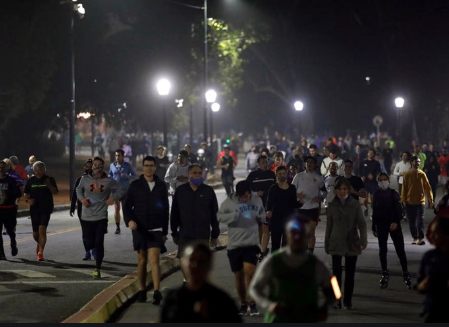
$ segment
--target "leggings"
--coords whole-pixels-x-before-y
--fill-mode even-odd
[[[407,263],[407,259],[404,247],[404,240],[402,230],[400,224],[395,231],[389,232],[389,224],[383,224],[381,225],[377,225],[377,229],[379,249],[379,257],[381,265],[382,271],[387,271],[387,256],[388,247],[387,245],[389,234],[392,240],[403,271],[404,273],[408,272]]]
[[[84,221],[85,227],[85,234],[84,232],[86,243],[89,249],[95,249],[96,255],[95,253],[96,262],[96,268],[100,270],[104,256],[104,236],[107,231],[107,226],[108,222],[107,219],[96,221]]]

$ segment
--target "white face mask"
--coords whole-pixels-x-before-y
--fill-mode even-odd
[[[390,185],[389,181],[382,181],[378,182],[379,187],[383,190],[386,190],[389,186]]]

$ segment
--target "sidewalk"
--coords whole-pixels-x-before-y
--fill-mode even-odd
[[[327,322],[338,323],[418,323],[423,320],[418,316],[422,309],[423,296],[412,290],[407,290],[402,280],[402,272],[391,241],[389,243],[389,251],[388,258],[390,273],[390,285],[388,289],[381,290],[378,285],[380,275],[380,266],[378,256],[378,245],[370,230],[370,222],[368,222],[369,243],[368,247],[358,259],[353,304],[353,310],[337,310],[330,308]],[[233,275],[230,269],[225,250],[215,253],[215,262],[211,277],[212,282],[230,293],[237,303],[238,298],[235,289]],[[148,302],[146,303],[133,303],[119,316],[115,322],[122,323],[139,323],[158,322],[159,308]],[[419,268],[420,260],[424,252],[431,248],[431,245],[419,246],[409,244],[411,239],[407,224],[402,224],[408,257],[409,269],[413,277],[413,283],[416,283],[416,273]],[[317,243],[316,254],[327,266],[331,268],[331,257],[324,253],[323,242],[326,220],[325,216],[321,216],[321,221],[317,229]],[[182,280],[181,272],[176,272],[162,281],[162,294],[166,293],[168,289],[178,287]],[[262,316],[258,317],[245,317],[245,323],[262,322]],[[152,292],[148,292],[148,298],[152,299]],[[431,218],[427,211],[426,222]]]

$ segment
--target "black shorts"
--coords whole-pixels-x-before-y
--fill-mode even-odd
[[[238,272],[242,270],[244,262],[256,265],[258,261],[257,255],[261,252],[259,246],[249,246],[245,247],[242,247],[226,251],[227,253],[231,268],[232,272]]]
[[[136,231],[132,230],[133,242],[133,246],[135,251],[144,250],[151,248],[157,248],[161,249],[164,243],[163,240],[163,235],[162,231]]]
[[[51,214],[52,213],[46,213],[32,212],[31,215],[31,219],[33,232],[37,232],[39,230],[39,226],[43,226],[47,227],[48,226]]]
[[[209,246],[209,240],[207,239],[196,239],[184,238],[180,238],[178,243],[178,247],[177,258],[181,258],[183,254],[185,248],[192,243],[203,243],[208,246]]]
[[[303,215],[312,220],[318,223],[320,214],[320,210],[319,208],[315,208],[313,209],[299,209],[298,212]]]

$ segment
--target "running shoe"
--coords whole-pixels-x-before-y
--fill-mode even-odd
[[[425,243],[424,239],[420,239],[415,243],[418,245],[425,245]]]
[[[410,274],[408,272],[404,272],[403,275],[403,277],[404,283],[407,288],[408,289],[412,289],[412,283]]]
[[[12,256],[16,256],[18,253],[18,249],[16,243],[12,243],[11,246],[11,254]]]
[[[44,257],[43,252],[38,252],[37,257],[37,261],[44,261]]]
[[[411,243],[412,245],[416,245],[417,244],[419,240],[418,239],[414,239]]]
[[[95,279],[101,279],[101,275],[100,270],[96,270],[98,269],[94,270],[91,274],[91,276]]]
[[[117,235],[119,235],[121,232],[120,227],[117,227],[115,233]]]
[[[248,306],[245,302],[244,304],[241,304],[239,311],[239,315],[244,316],[248,314]]]
[[[259,316],[260,314],[255,303],[250,303],[249,308],[249,315],[252,316]]]
[[[155,290],[153,294],[153,299],[152,304],[157,305],[159,305],[161,302],[163,297],[162,296],[161,292],[159,290]]]
[[[382,272],[381,278],[379,282],[379,285],[381,289],[384,289],[388,287],[389,281],[389,275],[388,271],[383,271],[385,272]]]

